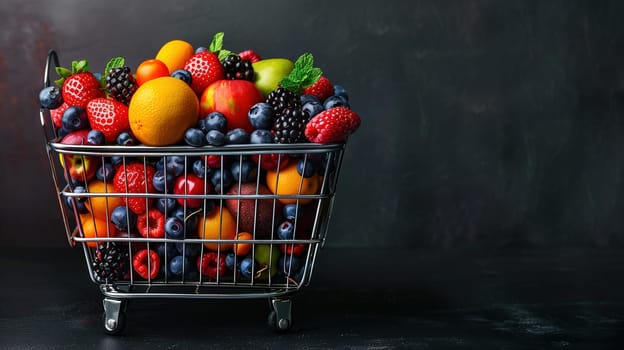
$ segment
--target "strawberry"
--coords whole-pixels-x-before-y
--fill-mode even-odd
[[[104,134],[106,143],[114,143],[117,137],[121,132],[130,130],[128,115],[128,106],[118,101],[101,97],[91,100],[86,107],[87,115],[92,129],[101,131]]]
[[[200,95],[210,84],[218,80],[224,79],[224,71],[217,55],[211,52],[205,51],[193,55],[186,63],[184,69],[191,73],[192,81],[191,87],[192,87],[196,94]]]
[[[61,129],[62,127],[62,118],[63,114],[70,106],[66,103],[64,102],[61,106],[55,109],[51,110],[50,111],[51,118],[54,126],[56,127],[54,128]]]
[[[335,107],[326,110],[318,114],[309,120],[304,131],[305,135],[311,142],[324,144],[344,141],[352,133],[360,126],[360,117],[348,108],[344,107]]]
[[[116,191],[122,193],[155,193],[156,191],[153,185],[152,180],[156,171],[154,167],[140,163],[130,163],[119,168],[116,173],[113,182]],[[150,200],[145,197],[127,197],[127,203],[130,210],[136,214],[142,214],[146,212],[147,205]]]
[[[322,102],[327,98],[334,94],[334,89],[332,84],[326,76],[322,76],[313,84],[303,89],[303,93],[313,95],[317,97]]]
[[[90,100],[100,97],[104,97],[105,94],[101,87],[100,82],[93,74],[89,72],[89,65],[87,60],[72,61],[71,70],[63,67],[57,67],[56,71],[60,78],[54,82],[60,87],[63,99],[69,106],[75,106],[85,108]]]
[[[243,51],[238,54],[242,60],[247,60],[253,63],[258,61],[262,59],[261,58],[254,50],[247,50]]]

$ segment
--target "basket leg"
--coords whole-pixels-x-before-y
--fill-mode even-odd
[[[272,310],[269,314],[268,320],[269,326],[273,328],[279,332],[285,332],[289,330],[292,326],[292,317],[291,310],[292,304],[290,299],[286,298],[287,299],[270,299],[271,303]]]
[[[103,322],[104,330],[107,334],[114,335],[120,334],[124,330],[126,322],[125,321],[126,318],[125,313],[125,300],[116,299],[108,298],[104,298],[103,301],[104,312],[103,315]]]

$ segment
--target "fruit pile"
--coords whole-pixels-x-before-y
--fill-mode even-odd
[[[247,144],[342,143],[359,127],[360,117],[350,109],[348,94],[341,85],[333,85],[314,64],[313,56],[307,52],[294,61],[284,58],[263,59],[252,49],[237,54],[223,48],[223,33],[217,33],[208,47],[194,47],[185,41],[175,40],[165,43],[155,56],[142,62],[133,71],[120,56],[108,61],[103,74],[89,72],[88,61],[73,61],[70,69],[58,67],[56,85],[42,89],[39,95],[41,107],[49,110],[59,142],[70,145],[170,146],[183,145],[206,149],[207,153],[133,156],[100,154],[96,155],[61,153],[60,159],[68,184],[66,203],[75,215],[82,237],[93,239],[86,242],[93,252],[92,267],[97,281],[106,283],[131,279],[233,279],[267,280],[271,278],[300,279],[311,244],[291,241],[312,239],[315,219],[324,199],[301,196],[319,194],[334,174],[338,158],[336,151],[310,153],[292,152],[287,153],[247,152],[223,154],[216,152],[221,146]],[[284,244],[262,244],[269,239],[282,239]],[[98,241],[104,237],[132,239]],[[274,195],[269,200],[258,195]]]

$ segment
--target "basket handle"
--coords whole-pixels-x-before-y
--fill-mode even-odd
[[[48,53],[45,66],[44,77],[43,82],[44,88],[50,86],[50,68],[52,63],[54,63],[54,67],[58,67],[60,66],[58,56],[55,50],[51,49],[48,52]]]

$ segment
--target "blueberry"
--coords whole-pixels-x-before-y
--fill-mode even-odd
[[[247,278],[251,278],[253,274],[254,267],[254,263],[253,259],[249,257],[246,257],[240,261],[240,267],[241,275]]]
[[[274,118],[273,110],[271,106],[267,103],[263,102],[259,102],[251,107],[248,113],[248,118],[252,126],[256,129],[269,129],[273,126]]]
[[[167,174],[171,174],[176,177],[181,175],[184,171],[185,167],[185,158],[182,156],[168,156],[166,157],[165,158],[165,167]]]
[[[244,160],[241,162],[233,162],[230,168],[231,174],[235,182],[250,182],[256,181],[257,173],[257,165],[255,162],[248,160]]]
[[[105,137],[103,133],[101,131],[97,130],[90,130],[87,136],[87,140],[88,144],[93,145],[103,145],[105,142]]]
[[[174,174],[168,172],[165,179],[165,174],[163,170],[157,170],[154,174],[152,181],[153,186],[156,191],[163,193],[170,192],[173,187],[173,185],[175,178]]]
[[[115,167],[117,167],[123,165],[123,156],[111,156],[111,164]]]
[[[209,51],[208,48],[201,46],[200,46],[195,49],[195,53],[198,53],[205,52]]]
[[[58,108],[63,104],[63,100],[61,90],[56,86],[49,86],[41,90],[39,94],[39,98],[40,104],[42,108],[50,109],[50,110]]]
[[[177,78],[183,81],[189,85],[193,84],[192,83],[192,78],[191,74],[188,70],[182,69],[178,69],[171,73],[171,77]]]
[[[72,131],[84,129],[89,126],[88,119],[86,111],[82,108],[75,106],[71,106],[63,113],[62,118],[62,125],[65,130]]]
[[[192,169],[194,174],[200,178],[204,178],[205,176],[209,177],[212,175],[213,169],[205,166],[205,161],[201,159],[197,159],[193,164]]]
[[[172,239],[183,239],[184,237],[185,229],[183,221],[182,221],[176,217],[168,217],[165,223],[165,233],[167,238]]]
[[[287,221],[282,222],[278,227],[277,231],[278,235],[279,238],[285,240],[290,240],[294,238],[294,227],[293,223],[287,220]]]
[[[221,194],[225,193],[229,187],[233,184],[234,180],[233,175],[232,177],[231,171],[226,168],[219,171],[214,172],[210,179],[216,193]]]
[[[302,110],[307,113],[309,118],[313,117],[324,110],[324,106],[320,103],[312,102],[307,102],[302,106]]]
[[[174,257],[173,257],[169,263],[169,271],[172,275],[177,277],[181,277],[190,264],[188,258],[187,258],[183,256],[179,255]]]
[[[85,198],[73,196],[70,196],[66,197],[66,202],[69,208],[72,209],[75,202],[76,204],[76,208],[79,213],[87,213],[88,211],[87,207],[86,207],[85,203],[87,199]],[[73,190],[73,193],[85,193],[87,192],[85,187],[81,185],[76,185]]]
[[[206,116],[203,120],[202,126],[202,130],[206,133],[211,130],[217,130],[223,132],[225,132],[227,128],[227,121],[226,116],[219,112],[212,112]]]
[[[117,136],[116,141],[117,145],[130,146],[138,144],[138,140],[128,131],[123,131]]]
[[[230,253],[227,253],[225,261],[226,261],[226,266],[230,269],[234,269],[235,261],[239,266],[240,262],[240,259],[237,259],[235,254],[232,252],[228,252]]]
[[[127,231],[135,226],[136,222],[136,215],[125,206],[121,206],[115,207],[111,213],[111,217],[110,219],[112,224],[118,229],[122,231]]]
[[[283,208],[284,217],[288,220],[295,220],[302,217],[303,211],[303,207],[298,205],[299,204],[285,204]]]
[[[304,94],[300,96],[300,99],[302,105],[303,105],[310,102],[315,103],[321,104],[321,102],[318,97],[315,96],[310,94]]]
[[[348,100],[348,93],[346,89],[341,85],[334,85],[334,95],[343,97],[347,102]]]
[[[253,144],[266,144],[273,143],[274,140],[273,135],[269,130],[259,129],[257,129],[252,132],[250,136],[250,143]]]
[[[185,131],[184,139],[185,143],[191,146],[196,147],[200,147],[204,145],[205,143],[205,136],[203,132],[199,129],[195,128],[190,128]]]
[[[206,140],[207,144],[214,146],[221,146],[225,144],[226,140],[225,134],[222,132],[218,130],[209,130],[206,135]]]
[[[202,246],[201,244],[195,244],[179,242],[177,243],[176,244],[176,248],[179,254],[183,254],[187,257],[190,258],[199,256],[201,252]]]
[[[306,178],[312,177],[314,175],[315,169],[311,161],[310,161],[306,159],[302,159],[298,161],[297,166],[297,172],[302,176]]]
[[[65,136],[71,132],[71,131],[68,130],[63,127],[61,127],[58,131],[58,136],[61,138],[65,137]]]
[[[303,266],[303,259],[300,257],[292,255],[282,255],[278,260],[278,264],[279,272],[286,276],[291,276],[296,274]]]
[[[329,97],[324,101],[323,105],[325,109],[329,109],[335,107],[340,107],[338,106],[347,107],[348,109],[349,105],[348,102],[342,97],[340,96],[334,95]]]
[[[108,163],[104,163],[97,169],[96,174],[96,178],[101,181],[105,181],[110,183],[114,178],[115,174],[115,169],[112,164]]]
[[[235,128],[235,129],[228,131],[226,135],[226,143],[229,144],[248,144],[250,139],[249,135],[245,129],[239,128]]]
[[[164,214],[168,214],[172,212],[176,207],[177,203],[176,199],[172,198],[158,198],[155,203],[155,207],[161,212]]]
[[[174,217],[183,222],[185,222],[187,232],[193,232],[198,222],[197,215],[186,216],[185,211],[183,207],[179,206],[172,211],[170,217]],[[206,213],[208,213],[212,210],[213,204],[211,201],[207,201],[207,206]]]
[[[157,244],[156,249],[157,254],[160,256],[162,261],[169,261],[175,256],[178,254],[175,245],[172,243],[159,243],[161,244]]]

